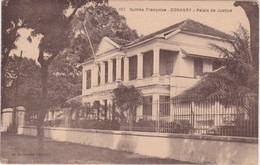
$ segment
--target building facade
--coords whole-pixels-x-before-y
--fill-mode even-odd
[[[145,105],[140,105],[137,109],[137,116],[148,115],[153,116],[157,116],[161,107],[152,103],[159,102],[165,102],[169,101],[171,97],[178,95],[179,93],[195,84],[205,72],[210,72],[220,67],[221,59],[218,53],[211,48],[210,44],[216,44],[222,46],[226,46],[222,39],[230,36],[211,27],[207,26],[195,21],[189,19],[138,39],[132,42],[116,38],[112,38],[104,37],[100,43],[97,50],[95,59],[81,64],[83,68],[82,95],[83,102],[92,106],[95,101],[105,106],[112,105],[112,92],[114,88],[117,88],[120,83],[127,86],[133,85],[142,91],[144,98]],[[163,113],[170,116],[173,111],[173,107],[169,106],[169,108],[162,108],[168,111]]]

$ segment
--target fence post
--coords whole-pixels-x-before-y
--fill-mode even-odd
[[[193,130],[193,134],[195,132],[194,128],[195,130],[195,119],[194,110],[195,104],[193,100],[191,100],[191,122]]]

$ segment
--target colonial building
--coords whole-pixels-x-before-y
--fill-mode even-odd
[[[176,24],[135,40],[131,42],[121,39],[104,37],[101,41],[96,52],[96,56],[95,60],[89,61],[82,64],[83,70],[82,96],[84,103],[92,104],[96,101],[105,106],[112,104],[112,90],[118,87],[119,82],[125,85],[133,85],[141,90],[144,96],[144,100],[147,104],[160,101],[167,101],[174,96],[196,83],[200,78],[204,72],[210,72],[220,67],[220,55],[210,47],[210,43],[214,43],[220,45],[224,45],[223,39],[230,36],[213,28],[189,19]],[[151,106],[139,106],[137,109],[137,115],[147,115],[156,116],[160,111],[158,104],[151,104]],[[168,110],[164,114],[169,116],[172,112],[172,108],[162,108]]]

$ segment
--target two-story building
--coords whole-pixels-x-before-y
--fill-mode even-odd
[[[88,61],[82,64],[83,69],[82,98],[83,103],[92,104],[97,101],[105,107],[112,103],[112,92],[114,88],[117,88],[119,83],[126,85],[133,85],[141,90],[144,96],[144,100],[147,104],[160,101],[169,101],[171,97],[176,95],[196,83],[200,78],[204,72],[210,72],[220,67],[220,55],[210,47],[210,43],[214,43],[220,45],[224,45],[223,38],[229,37],[229,35],[213,28],[189,19],[176,24],[130,42],[122,39],[104,37],[101,41],[96,52],[95,60]],[[152,106],[144,106],[142,105],[137,108],[137,115],[147,115],[156,116],[160,111],[158,104],[149,104]],[[165,112],[161,112],[165,115],[171,115],[173,108],[163,108]]]

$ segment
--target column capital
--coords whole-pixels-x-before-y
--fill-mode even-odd
[[[105,62],[104,61],[100,61],[99,64],[101,65],[105,65]]]
[[[138,54],[137,52],[137,56],[143,56],[143,53],[139,52]]]
[[[112,63],[113,61],[113,59],[108,59],[108,63]]]
[[[124,57],[122,55],[118,55],[117,57],[116,55],[116,60],[120,60]]]
[[[155,52],[156,51],[160,51],[160,47],[153,47],[153,51]]]
[[[126,55],[124,58],[124,60],[129,61],[129,59]]]

